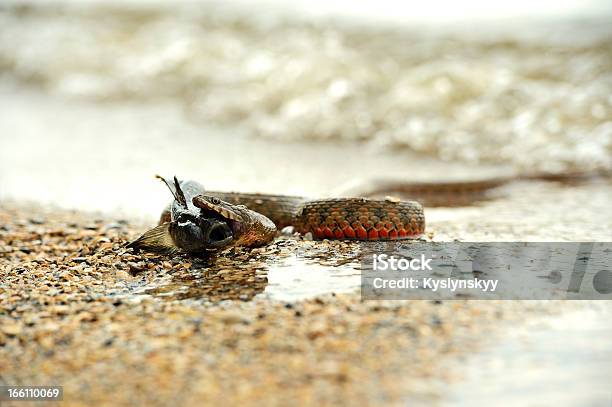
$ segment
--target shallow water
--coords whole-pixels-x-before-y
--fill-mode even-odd
[[[283,140],[345,140],[366,142],[382,149],[391,148],[432,158],[467,163],[504,163],[521,172],[612,169],[612,41],[612,14],[609,9],[596,19],[489,22],[456,27],[431,27],[408,22],[383,25],[321,19],[304,20],[273,12],[273,8],[225,7],[215,3],[184,4],[169,8],[152,5],[138,7],[98,6],[6,6],[0,9],[0,77],[19,88],[32,87],[67,98],[117,105],[127,100],[141,105],[161,100],[179,110],[182,119],[201,129],[201,139],[213,124],[223,126],[230,131]],[[103,120],[92,118],[85,130],[103,136]],[[148,141],[156,137],[149,133],[139,136]]]

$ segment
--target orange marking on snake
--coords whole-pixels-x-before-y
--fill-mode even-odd
[[[319,239],[323,239],[324,238],[324,234],[322,228],[318,227],[313,230],[313,232],[314,236]]]
[[[358,226],[355,230],[356,233],[358,238],[362,240],[366,240],[367,238],[367,232],[365,228],[361,226]]]
[[[352,239],[356,237],[356,234],[354,229],[347,225],[343,228],[343,232],[346,238],[350,238]]]
[[[329,227],[325,226],[327,227],[323,228],[323,233],[326,238],[330,238],[330,239],[334,237],[334,235],[332,231]]]

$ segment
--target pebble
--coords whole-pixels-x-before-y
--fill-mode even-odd
[[[1,327],[0,328],[1,331],[5,334],[10,336],[14,336],[19,335],[22,331],[23,329],[21,325],[17,323],[13,322],[3,322]]]

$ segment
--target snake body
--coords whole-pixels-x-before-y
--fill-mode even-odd
[[[391,240],[417,238],[425,232],[425,219],[422,205],[415,201],[402,201],[395,199],[378,200],[362,198],[345,198],[312,200],[294,196],[235,193],[215,191],[206,191],[202,185],[193,181],[180,182],[174,177],[174,183],[160,177],[168,187],[175,199],[162,213],[158,226],[146,232],[137,239],[129,243],[128,247],[150,251],[170,253],[179,250],[195,253],[231,246],[257,247],[272,242],[278,230],[291,225],[301,234],[310,234],[315,239],[366,240]]]
[[[314,239],[365,240],[386,240],[416,238],[425,232],[425,219],[423,209],[420,203],[413,201],[401,201],[392,199],[380,200],[361,198],[343,198],[310,200],[303,197],[276,195],[233,193],[208,190],[207,194],[217,197],[223,201],[236,205],[244,205],[250,209],[271,219],[279,230],[287,226],[292,226],[301,234],[311,233]]]
[[[291,225],[301,234],[311,234],[314,239],[329,239],[375,241],[419,238],[425,231],[425,216],[421,203],[390,198],[382,200],[363,198],[310,199],[295,196],[237,193],[205,190],[202,185],[194,181],[179,182],[175,176],[174,183],[160,177],[170,189],[175,199],[162,213],[159,224],[128,245],[136,249],[169,252],[177,250],[197,252],[230,246],[262,246],[273,240],[278,230]],[[392,191],[406,193],[429,206],[446,206],[463,205],[486,198],[487,192],[515,180],[540,180],[573,182],[591,175],[578,173],[559,176],[538,175],[490,179],[482,181],[446,183],[377,183],[378,189],[370,192]]]

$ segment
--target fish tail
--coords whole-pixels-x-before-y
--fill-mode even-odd
[[[170,233],[170,227],[171,223],[164,223],[153,228],[144,233],[144,234],[135,240],[128,243],[125,247],[134,249],[167,254],[178,252],[178,249],[173,240]]]

